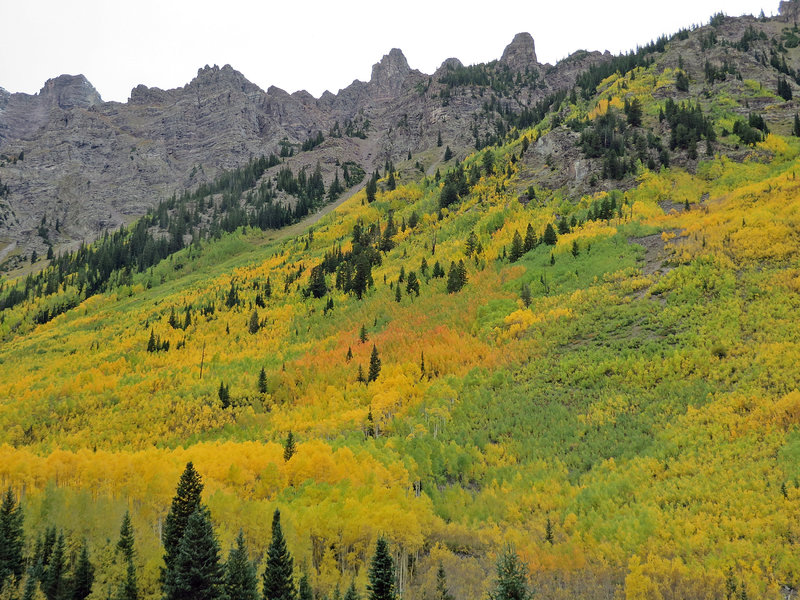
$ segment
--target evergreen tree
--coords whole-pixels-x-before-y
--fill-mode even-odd
[[[362,366],[359,364],[358,368],[357,377],[356,381],[360,383],[364,383],[367,381],[366,380],[364,376]]]
[[[492,590],[489,594],[489,600],[528,600],[531,596],[527,576],[527,569],[511,546],[507,547],[498,558],[497,565],[497,579]]]
[[[545,541],[552,545],[554,543],[553,528],[551,519],[548,517],[546,521],[545,534]]]
[[[796,113],[794,117],[794,119],[792,135],[796,137],[800,137],[800,114]]]
[[[200,507],[203,486],[200,476],[194,468],[192,462],[188,462],[182,474],[177,487],[175,496],[172,501],[170,509],[165,519],[162,539],[165,551],[164,560],[165,566],[162,570],[162,582],[165,583],[169,577],[178,555],[181,541],[190,516]]]
[[[353,356],[351,347],[348,347],[348,351],[346,356],[346,360],[348,363],[351,359],[352,361]]]
[[[368,202],[371,203],[376,199],[377,185],[377,180],[374,176],[369,179],[365,189],[366,189],[366,197]]]
[[[420,289],[418,277],[414,271],[410,271],[407,278],[406,291],[410,296],[412,293],[418,297],[420,293]]]
[[[354,580],[353,580],[345,593],[344,600],[360,600],[359,595],[356,590]]]
[[[360,343],[364,343],[368,340],[368,336],[367,331],[365,325],[362,324],[359,335]]]
[[[448,590],[445,571],[442,563],[440,562],[437,572],[436,581],[436,591],[434,596],[434,600],[455,600],[453,596]]]
[[[449,146],[450,145],[448,145],[445,150],[443,160],[446,162],[452,159],[453,155],[453,154]]]
[[[303,574],[300,580],[298,588],[298,600],[314,600],[312,590],[309,581],[307,573],[303,572]]]
[[[220,382],[220,386],[218,390],[218,395],[221,405],[223,409],[227,409],[230,405],[230,398],[229,387],[224,384],[224,382]]]
[[[537,238],[535,233],[531,224],[529,223],[527,227],[526,233],[523,245],[524,252],[526,253],[535,248],[537,244]]]
[[[157,345],[155,336],[154,331],[155,330],[151,329],[151,332],[147,346],[147,352],[151,353],[156,351],[157,349]]]
[[[2,504],[0,504],[0,590],[6,581],[12,578],[21,579],[24,567],[23,549],[24,545],[23,516],[21,506],[17,505],[10,487],[3,496]]]
[[[63,533],[59,533],[58,537],[52,551],[43,577],[42,586],[42,590],[47,600],[63,600],[67,592],[67,586],[65,556],[65,545]]]
[[[120,537],[117,544],[117,548],[126,560],[132,561],[135,553],[134,546],[134,534],[129,511],[126,511],[123,518],[120,530]]]
[[[116,600],[139,600],[138,583],[135,568],[132,561],[127,562],[126,576],[117,593]]]
[[[256,571],[249,559],[242,529],[236,539],[236,546],[230,550],[229,556],[225,568],[225,582],[226,600],[258,600]]]
[[[395,302],[400,303],[402,298],[401,293],[401,287],[399,281],[398,283],[395,287]]]
[[[370,360],[367,382],[375,381],[378,377],[380,373],[381,367],[381,363],[376,346],[373,343],[373,348],[371,353]]]
[[[437,147],[441,147],[443,144],[441,133],[441,131],[439,131],[437,137]]]
[[[530,287],[527,283],[523,283],[521,287],[520,297],[522,301],[526,308],[530,306],[532,299]]]
[[[220,560],[220,550],[213,529],[208,509],[201,505],[189,516],[172,565],[164,585],[164,600],[225,600],[224,577],[224,570]]]
[[[292,431],[290,430],[287,435],[286,439],[284,443],[284,452],[283,456],[285,462],[288,462],[295,453],[296,451],[296,445],[294,436]]]
[[[571,251],[573,257],[577,257],[578,256],[580,252],[577,240],[573,240]]]
[[[260,394],[267,394],[267,378],[265,369],[262,365],[258,378],[257,389]]]
[[[554,246],[557,242],[557,235],[551,223],[547,224],[542,240],[546,245]]]
[[[387,188],[390,192],[395,190],[397,186],[394,171],[390,171],[387,181]]]
[[[38,587],[38,581],[37,577],[32,573],[34,572],[29,572],[26,580],[23,593],[22,600],[35,600],[37,595]]]
[[[260,327],[259,318],[258,314],[257,309],[254,308],[249,320],[248,329],[251,334],[257,333]]]
[[[263,600],[295,600],[296,592],[293,577],[293,560],[286,546],[280,523],[280,512],[276,509],[273,516],[272,539],[267,554],[266,568],[263,577]]]
[[[269,299],[271,297],[272,291],[270,278],[268,277],[264,286],[264,296]]]
[[[94,568],[89,559],[88,549],[85,540],[77,562],[75,566],[72,581],[72,587],[71,600],[85,600],[91,592],[92,586],[94,579]]]
[[[388,549],[388,542],[382,537],[377,540],[376,550],[371,562],[368,574],[369,582],[367,587],[368,595],[368,600],[395,600],[394,579],[394,565]]]
[[[313,297],[318,299],[324,297],[328,292],[328,288],[324,270],[322,265],[318,265],[313,267],[310,274],[309,285],[309,291]]]
[[[522,238],[519,233],[519,231],[515,231],[512,241],[511,248],[509,254],[509,259],[511,262],[515,262],[521,258],[524,252],[524,247]]]

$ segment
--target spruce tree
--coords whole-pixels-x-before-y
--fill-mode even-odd
[[[436,579],[436,590],[434,598],[436,600],[455,600],[453,596],[449,591],[447,584],[445,571],[442,563],[440,562],[438,567]]]
[[[285,463],[289,461],[296,451],[296,445],[294,436],[292,431],[290,430],[284,443],[284,453],[283,455]]]
[[[407,277],[406,291],[410,296],[413,292],[414,295],[419,296],[420,292],[419,280],[414,271],[410,271]]]
[[[23,516],[21,506],[17,505],[10,487],[3,496],[2,504],[0,506],[0,588],[1,590],[5,581],[11,578],[21,579],[24,567],[23,550],[24,545]]]
[[[360,600],[359,594],[357,593],[354,580],[353,580],[345,593],[344,600]]]
[[[532,297],[530,287],[527,283],[523,283],[521,287],[520,297],[522,301],[526,308],[529,307],[532,301]]]
[[[236,546],[230,550],[229,556],[225,568],[225,582],[226,600],[258,600],[256,571],[249,559],[243,533],[241,529],[236,539]]]
[[[519,233],[519,231],[515,231],[512,241],[511,247],[509,255],[509,259],[511,262],[515,262],[521,258],[524,253],[524,247],[522,238]]]
[[[225,600],[224,577],[224,570],[220,560],[220,549],[215,537],[208,509],[201,505],[189,516],[170,571],[164,586],[164,600]]]
[[[88,549],[85,540],[77,562],[75,566],[72,581],[72,592],[70,596],[70,600],[85,600],[91,592],[94,579],[94,568],[89,559]]]
[[[257,333],[260,327],[259,318],[258,314],[257,309],[254,309],[250,317],[248,327],[249,333],[253,334]]]
[[[268,549],[266,567],[263,577],[263,600],[296,600],[296,591],[293,579],[293,560],[286,546],[280,523],[280,512],[276,509],[273,516],[272,533],[272,539]]]
[[[116,547],[122,554],[125,559],[129,561],[133,560],[135,551],[134,548],[134,534],[129,511],[126,511],[123,518],[120,530],[120,537]]]
[[[38,581],[37,577],[32,573],[34,572],[29,572],[25,584],[23,593],[22,600],[35,600],[36,596],[37,596],[36,592],[38,591]]]
[[[792,134],[796,137],[800,137],[800,114],[796,113],[794,117],[793,129]]]
[[[303,572],[303,574],[300,580],[298,588],[298,600],[313,600],[313,593],[309,581],[307,573]]]
[[[542,240],[546,245],[554,246],[557,242],[557,236],[556,232],[551,223],[547,224]]]
[[[119,589],[116,596],[116,600],[139,600],[138,583],[135,568],[132,561],[127,562],[126,576]]]
[[[528,600],[531,596],[527,576],[527,569],[517,555],[513,548],[507,546],[498,558],[497,565],[497,579],[489,595],[489,600]]]
[[[391,191],[395,190],[397,185],[396,183],[396,179],[393,171],[392,170],[389,174],[387,182],[387,188],[390,192]]]
[[[400,303],[402,298],[401,293],[401,287],[399,281],[397,285],[395,288],[395,302]]]
[[[368,339],[368,336],[367,331],[365,325],[362,324],[359,334],[359,338],[361,343],[365,343]]]
[[[367,381],[366,380],[363,373],[363,369],[361,365],[359,364],[358,368],[357,377],[356,381],[360,383],[364,383]]]
[[[267,379],[265,369],[262,365],[262,367],[259,374],[257,387],[259,394],[265,394],[267,391]]]
[[[47,600],[62,600],[67,592],[65,545],[63,533],[59,533],[58,537],[52,551],[43,577],[42,586],[42,590]]]
[[[190,516],[200,507],[201,497],[203,486],[200,476],[194,468],[192,462],[188,462],[180,479],[170,509],[166,517],[162,539],[165,550],[164,560],[165,566],[162,570],[162,582],[166,582],[177,558],[181,541]]]
[[[526,253],[535,248],[537,244],[537,240],[536,235],[530,222],[527,227],[526,233],[523,245],[524,252]]]
[[[373,343],[373,348],[371,354],[367,381],[370,382],[375,381],[378,377],[380,373],[381,367],[381,363],[376,346]]]
[[[394,565],[388,549],[388,542],[382,537],[377,540],[376,550],[371,562],[368,574],[369,583],[367,587],[368,595],[368,600],[395,600],[394,579]]]

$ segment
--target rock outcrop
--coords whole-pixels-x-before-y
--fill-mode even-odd
[[[16,244],[19,259],[35,249],[42,256],[50,243],[58,250],[72,248],[143,214],[161,199],[214,178],[221,170],[235,168],[255,156],[279,152],[286,143],[294,147],[296,154],[285,161],[292,169],[320,167],[329,182],[339,164],[352,160],[369,172],[389,161],[402,162],[408,155],[435,148],[439,134],[455,153],[465,155],[474,145],[476,132],[483,137],[495,134],[495,120],[483,112],[483,92],[470,85],[454,87],[438,81],[444,71],[463,67],[460,61],[451,57],[432,77],[411,68],[400,49],[393,49],[373,66],[370,82],[356,81],[336,94],[326,92],[318,100],[306,92],[289,93],[275,87],[262,90],[229,65],[201,67],[193,80],[181,88],[166,90],[140,85],[132,89],[128,103],[105,102],[85,77],[64,75],[49,80],[37,95],[12,94],[0,89],[0,180],[10,188],[9,196],[0,199],[0,243]],[[605,58],[588,54],[547,70],[534,87],[526,84],[502,100],[510,110],[521,110],[555,90],[573,83],[582,66]],[[537,67],[534,44],[530,34],[518,34],[504,52],[498,68],[520,70]],[[327,139],[312,151],[300,152],[300,145],[321,131]],[[439,158],[429,159],[423,168],[435,172]]]

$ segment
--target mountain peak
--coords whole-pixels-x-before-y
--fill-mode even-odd
[[[86,108],[103,103],[100,95],[84,75],[70,75],[64,74],[55,78],[47,80],[39,93],[40,96],[63,109],[68,109],[76,107]]]
[[[508,65],[512,70],[521,71],[529,66],[538,64],[535,49],[535,44],[533,38],[529,32],[522,32],[515,35],[511,43],[505,49],[501,59],[501,63]]]
[[[381,60],[373,66],[372,70],[371,83],[375,84],[386,91],[393,92],[399,91],[404,81],[411,70],[405,57],[400,49],[394,48],[387,54],[383,56]]]

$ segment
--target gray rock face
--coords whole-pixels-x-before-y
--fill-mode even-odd
[[[524,32],[515,35],[514,39],[505,49],[501,58],[500,62],[508,66],[514,71],[523,71],[527,68],[533,67],[538,64],[535,50],[535,43],[530,33]]]
[[[797,0],[785,0],[780,2],[779,7],[779,14],[782,19],[787,22],[797,21],[800,14],[800,2]]]
[[[104,102],[85,77],[64,75],[48,81],[37,95],[12,94],[0,89],[0,180],[10,188],[10,195],[0,199],[0,243],[16,244],[20,255],[46,252],[48,242],[62,251],[137,218],[162,199],[215,178],[222,170],[234,168],[261,154],[278,153],[283,143],[294,144],[296,154],[284,163],[295,171],[320,165],[327,184],[331,181],[338,164],[352,160],[369,172],[382,166],[387,159],[401,164],[408,155],[425,151],[423,168],[434,173],[444,151],[436,147],[437,135],[460,157],[472,149],[476,130],[482,137],[495,132],[494,117],[483,112],[484,91],[471,86],[450,88],[438,81],[442,68],[431,77],[410,68],[401,51],[395,48],[374,65],[370,82],[355,81],[337,94],[327,92],[317,100],[305,91],[291,94],[273,86],[263,91],[228,65],[199,68],[196,78],[181,88],[165,90],[140,85],[132,89],[128,103]],[[586,53],[548,70],[535,87],[523,86],[500,101],[513,110],[521,110],[557,89],[572,84],[581,69],[605,57]],[[503,54],[503,64],[519,69],[537,65],[531,35],[519,34]],[[301,143],[322,131],[326,141],[312,151],[299,152]],[[462,66],[458,59],[447,59],[443,68]],[[44,219],[47,241],[38,234]],[[338,129],[342,137],[329,135]],[[349,123],[351,138],[345,133]]]

